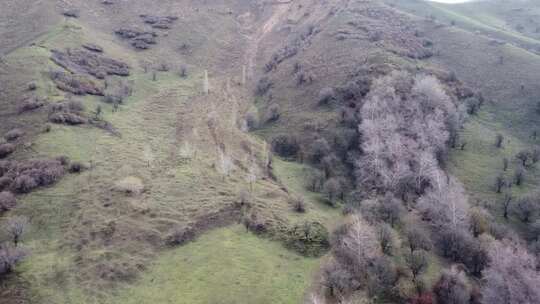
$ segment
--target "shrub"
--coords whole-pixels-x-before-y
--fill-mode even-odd
[[[269,110],[268,119],[269,122],[273,122],[278,120],[281,114],[280,112],[280,108],[279,104],[274,103],[269,107],[268,112]]]
[[[4,230],[11,240],[15,246],[17,246],[21,239],[29,223],[27,218],[22,216],[14,216],[16,217],[11,217],[7,219],[4,227]]]
[[[314,221],[312,222],[306,222],[302,224],[298,224],[289,231],[289,237],[287,244],[290,248],[306,256],[319,256],[325,253],[329,248],[329,234],[327,229],[319,222]]]
[[[27,89],[30,91],[35,91],[37,88],[37,83],[35,82],[31,82],[27,84]]]
[[[188,71],[186,66],[182,65],[180,68],[180,69],[179,73],[180,77],[185,78],[188,76]]]
[[[84,165],[82,163],[78,162],[72,162],[69,166],[68,171],[71,173],[80,173],[86,169]]]
[[[182,245],[186,243],[195,239],[196,235],[194,229],[190,226],[178,226],[173,228],[172,228],[167,237],[166,238],[166,244],[170,246],[177,246]]]
[[[251,194],[248,190],[244,189],[240,191],[237,198],[237,201],[240,206],[247,206],[251,205],[253,199]]]
[[[3,212],[7,211],[13,208],[16,204],[16,199],[14,195],[10,192],[6,191],[2,191],[1,193],[0,191],[0,213]]]
[[[32,160],[21,162],[12,162],[9,166],[9,170],[6,177],[9,177],[11,181],[9,187],[12,190],[17,193],[27,193],[40,186],[48,186],[54,183],[63,176],[65,172],[62,163],[58,160],[48,160]]]
[[[11,154],[15,151],[15,145],[8,143],[3,143],[5,144],[0,144],[0,159],[4,158]]]
[[[301,213],[305,213],[306,211],[306,205],[304,199],[301,197],[293,197],[290,199],[290,203],[293,207],[293,210],[296,212]]]
[[[138,195],[142,194],[144,190],[144,186],[142,180],[136,177],[130,176],[118,181],[115,185],[115,189],[120,192],[122,192],[128,195]]]
[[[256,109],[252,109],[246,113],[245,119],[247,126],[249,130],[253,130],[257,128],[259,124],[259,117],[258,113]]]
[[[122,104],[123,102],[123,97],[119,95],[113,94],[107,94],[102,98],[103,102],[110,104]]]
[[[162,63],[158,65],[157,70],[161,72],[165,72],[169,71],[169,67],[166,63]]]
[[[321,89],[319,93],[319,104],[327,104],[336,98],[335,90],[333,88],[327,87],[322,89]]]
[[[12,129],[5,134],[4,137],[7,141],[13,141],[21,137],[25,134],[23,130],[19,129]]]
[[[273,151],[277,154],[282,157],[288,158],[292,158],[296,157],[299,151],[300,147],[296,137],[292,135],[280,135],[273,138],[271,143]]]
[[[50,116],[49,117],[49,121],[53,123],[59,124],[74,125],[79,125],[88,123],[87,119],[77,114],[71,113],[65,113],[61,112],[59,113],[55,113]]]
[[[14,247],[8,244],[0,244],[0,279],[4,275],[8,274],[12,271],[16,264],[20,262],[28,255],[27,251],[19,247]]]
[[[313,162],[318,163],[327,155],[329,154],[331,149],[330,146],[327,141],[323,138],[320,138],[315,141],[312,144],[310,148],[310,155]]]
[[[44,103],[41,101],[34,98],[30,98],[22,103],[18,108],[18,113],[21,114],[25,112],[35,110],[44,106]]]
[[[256,214],[252,214],[251,217],[245,216],[242,221],[247,230],[249,230],[258,235],[265,234],[268,230],[268,226],[267,222],[264,221],[257,217]]]
[[[18,193],[28,193],[39,186],[39,183],[32,177],[28,175],[21,175],[17,177],[16,177],[12,185],[13,190]]]
[[[258,82],[256,88],[256,95],[261,96],[265,95],[270,89],[273,85],[273,84],[269,78],[267,77],[262,77]]]

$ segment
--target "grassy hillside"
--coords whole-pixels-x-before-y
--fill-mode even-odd
[[[8,160],[64,156],[89,168],[82,173],[68,175],[53,186],[18,196],[18,206],[2,216],[26,215],[31,224],[23,242],[31,254],[2,285],[0,303],[301,303],[317,278],[324,257],[304,257],[290,249],[291,230],[312,221],[323,224],[330,232],[342,222],[342,201],[351,200],[347,195],[352,188],[352,159],[360,152],[358,127],[344,116],[361,105],[345,98],[321,104],[320,92],[329,86],[344,95],[395,69],[436,74],[444,79],[452,70],[458,79],[445,88],[455,91],[467,85],[487,99],[477,115],[470,116],[460,134],[460,149],[451,150],[449,168],[466,187],[472,204],[486,206],[502,224],[501,195],[494,192],[494,178],[502,173],[510,182],[520,162],[514,156],[521,151],[536,148],[540,139],[530,136],[540,130],[538,109],[540,60],[535,15],[540,9],[532,0],[515,3],[446,5],[413,0],[357,1],[324,1],[302,0],[280,4],[243,0],[195,1],[187,0],[155,0],[118,1],[106,6],[99,1],[73,1],[9,2],[0,14],[0,84],[0,135],[18,127],[26,133],[17,143],[17,150]],[[62,69],[51,60],[52,50],[78,49],[89,43],[101,46],[106,56],[129,64],[129,77],[107,76],[106,81],[112,88],[126,84],[134,91],[117,109],[98,96],[75,96],[58,89],[49,72]],[[101,108],[100,119],[110,124],[109,130],[92,125],[72,126],[49,123],[50,106],[66,100],[82,102],[88,118]],[[320,171],[337,180],[345,193],[332,208],[324,194],[308,191],[307,183]],[[113,33],[123,27],[156,32],[156,45],[139,51]],[[294,136],[299,151],[294,160],[270,155],[272,140],[278,136]],[[430,266],[420,278],[432,287],[449,263],[432,252],[428,256]],[[540,168],[527,168],[524,185],[510,189],[516,197],[535,189],[540,181]],[[178,17],[168,29],[155,29],[142,21],[140,14],[170,15]],[[313,144],[324,137],[335,159],[311,161]],[[17,113],[21,104],[31,96],[45,101],[48,105],[33,112]],[[193,239],[179,246],[171,246],[169,236],[188,227]],[[292,198],[303,198],[307,212],[294,212]],[[79,18],[66,18],[60,14],[76,7]],[[403,240],[404,224],[395,226],[399,245]],[[266,92],[257,92],[260,78],[269,82]],[[209,73],[209,94],[203,94],[204,74]],[[251,132],[246,132],[246,116],[256,120]],[[504,137],[502,149],[494,146],[497,133]],[[400,266],[407,264],[397,253],[394,260]],[[421,222],[411,211],[406,220]],[[502,170],[503,158],[510,160],[507,171]],[[126,194],[125,186],[136,190]],[[182,77],[181,66],[188,72]]]
[[[134,303],[154,299],[162,290],[155,290],[145,281],[153,276],[183,280],[185,289],[178,289],[172,284],[165,293],[158,296],[170,299],[185,298],[185,304],[221,298],[223,292],[229,292],[226,299],[231,303],[271,302],[278,293],[282,303],[300,302],[317,264],[317,259],[296,255],[282,245],[289,229],[306,221],[321,221],[330,227],[339,213],[315,199],[307,198],[307,214],[297,214],[293,211],[287,186],[272,180],[267,174],[268,148],[262,141],[241,130],[239,120],[250,105],[249,92],[237,84],[243,61],[250,59],[244,48],[258,48],[255,44],[247,44],[257,25],[252,17],[238,23],[252,8],[241,1],[212,5],[169,2],[168,14],[178,13],[180,18],[174,29],[167,33],[160,33],[159,46],[145,52],[137,51],[113,35],[115,28],[126,21],[140,26],[140,13],[148,11],[143,1],[134,7],[114,4],[114,10],[105,10],[97,3],[79,2],[81,18],[61,21],[28,46],[17,48],[3,58],[7,71],[2,76],[8,90],[3,91],[2,106],[5,122],[0,126],[3,133],[15,127],[25,129],[28,149],[20,149],[9,159],[66,156],[91,168],[80,174],[70,175],[54,186],[19,197],[19,205],[5,216],[24,215],[30,219],[31,225],[24,242],[32,253],[11,278],[12,282],[23,280],[26,284],[7,284],[1,302],[13,303],[16,296],[24,303]],[[129,78],[108,77],[108,83],[124,82],[132,86],[133,92],[115,112],[112,106],[93,96],[69,96],[55,87],[47,72],[60,68],[50,60],[52,49],[80,48],[83,43],[93,43],[103,47],[106,55],[126,62],[131,68]],[[27,94],[43,98],[52,104],[67,98],[77,99],[85,106],[85,115],[91,115],[100,106],[103,120],[114,126],[115,134],[88,125],[77,127],[51,124],[49,132],[43,132],[48,113],[46,109],[19,115],[14,114]],[[238,227],[219,230],[206,236],[207,231],[241,221],[243,217],[255,217],[266,227],[268,240],[260,239]],[[199,239],[184,248],[172,249],[166,245],[166,239],[176,227],[192,226]],[[144,190],[138,195],[128,195],[118,191],[118,183],[127,180],[141,181]],[[236,273],[241,284],[223,285],[221,292],[207,289],[208,284],[223,282]],[[210,95],[202,95],[203,70],[209,70],[211,91]],[[242,192],[251,191],[248,208],[238,208]],[[272,270],[277,273],[267,280],[258,282],[257,275]],[[285,178],[298,185],[304,177],[300,172]],[[179,77],[180,64],[187,67],[188,77]],[[26,92],[28,82],[35,82],[38,90]],[[181,43],[189,44],[189,52],[178,53]],[[165,63],[170,71],[150,72]],[[184,272],[167,266],[175,262]],[[187,6],[194,14],[182,14]],[[251,298],[245,296],[247,290],[254,291]],[[207,252],[207,256],[196,256],[200,252]],[[278,178],[287,173],[277,172]],[[265,264],[255,265],[261,259]]]

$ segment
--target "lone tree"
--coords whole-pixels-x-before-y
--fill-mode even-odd
[[[24,233],[26,229],[28,224],[28,220],[26,217],[20,216],[16,216],[7,219],[6,223],[4,228],[6,233],[15,246],[17,246],[20,241],[22,236]]]
[[[335,205],[341,191],[341,186],[339,182],[336,178],[331,178],[324,183],[323,188],[324,193],[326,196],[331,205]]]
[[[497,193],[501,193],[502,189],[505,187],[506,183],[506,181],[504,175],[500,174],[495,179],[495,189]]]
[[[507,220],[508,220],[508,216],[513,198],[509,192],[506,192],[503,199],[502,203],[503,211],[503,217]]]
[[[517,201],[517,203],[513,205],[513,212],[521,221],[525,223],[529,223],[534,217],[538,213],[539,209],[538,203],[534,195],[528,195],[523,197]]]
[[[517,167],[514,173],[514,179],[515,183],[517,186],[521,186],[523,184],[525,177],[525,171],[523,167]]]
[[[516,158],[521,161],[521,165],[524,167],[528,166],[527,165],[527,163],[530,157],[530,155],[528,151],[522,150],[524,151],[520,151],[517,155],[516,153]]]
[[[507,171],[509,166],[509,161],[505,156],[505,159],[504,157],[502,161],[503,165],[503,171]]]
[[[503,135],[499,133],[499,134],[496,135],[495,144],[496,147],[498,148],[502,148],[504,139]]]

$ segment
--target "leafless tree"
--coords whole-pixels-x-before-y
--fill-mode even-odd
[[[537,194],[530,194],[532,195],[527,195],[519,199],[513,206],[512,211],[522,222],[527,223],[531,221],[538,213],[540,204],[538,203]]]
[[[412,278],[413,282],[416,282],[418,276],[426,270],[428,266],[428,261],[425,252],[421,250],[417,250],[409,253],[405,256],[405,261],[412,274]]]
[[[421,228],[416,226],[410,228],[406,231],[406,235],[407,245],[409,248],[411,253],[417,250],[429,251],[432,247],[432,243],[427,232]]]
[[[495,142],[495,146],[498,148],[502,148],[503,143],[504,139],[503,135],[499,133],[499,134],[496,135]]]
[[[506,184],[506,180],[504,176],[505,175],[499,174],[495,179],[495,191],[500,194],[503,188]]]
[[[386,224],[382,224],[377,227],[377,234],[381,249],[384,254],[388,255],[392,255],[396,245],[396,233],[392,227],[390,225]]]
[[[341,191],[341,186],[339,182],[336,178],[331,178],[324,183],[323,187],[323,191],[327,198],[329,202],[333,205],[335,204],[342,190]]]
[[[22,236],[26,230],[26,229],[28,225],[28,220],[26,217],[22,216],[15,216],[7,219],[5,224],[4,229],[6,233],[10,238],[10,239],[16,247],[20,241]]]
[[[376,258],[382,256],[382,251],[377,236],[377,232],[375,228],[367,222],[358,214],[353,214],[347,223],[338,230],[333,240],[334,257],[341,263],[347,266],[347,270],[351,272],[352,276],[360,282],[367,282],[368,273],[367,272],[369,263]]]
[[[0,276],[10,273],[15,265],[21,261],[28,255],[27,251],[22,248],[13,246],[6,243],[7,244],[0,244]]]
[[[502,201],[503,213],[503,217],[507,220],[511,205],[513,199],[511,193],[507,191],[506,193],[505,191],[504,197]]]
[[[434,287],[434,292],[437,299],[437,303],[442,304],[468,304],[470,299],[470,294],[467,282],[467,279],[463,271],[459,270],[455,267],[451,268],[453,269],[443,271],[443,272],[439,280]]]
[[[536,268],[537,262],[535,257],[527,252],[527,250],[519,244],[513,241],[505,240],[501,241],[494,241],[489,249],[490,265],[483,271],[483,275],[485,283],[482,292],[483,298],[481,303],[490,304],[529,304],[540,303],[540,273]]]

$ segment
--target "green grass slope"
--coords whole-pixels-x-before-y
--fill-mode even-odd
[[[139,53],[113,36],[106,22],[100,26],[88,21],[88,16],[59,23],[29,46],[18,48],[4,58],[11,73],[1,74],[11,92],[2,102],[7,115],[0,131],[23,126],[28,132],[29,149],[17,151],[13,159],[64,155],[90,165],[92,169],[80,174],[67,176],[56,185],[19,198],[19,205],[7,215],[25,215],[32,223],[24,242],[33,254],[17,269],[15,281],[24,281],[25,285],[8,285],[23,303],[140,303],[140,299],[164,299],[176,303],[184,298],[187,303],[219,299],[227,291],[226,303],[270,303],[275,296],[283,303],[300,302],[318,263],[317,259],[300,257],[289,251],[278,242],[258,238],[235,227],[211,232],[183,248],[165,248],[164,240],[173,227],[191,224],[201,228],[201,233],[236,222],[237,218],[226,216],[238,201],[240,192],[249,188],[248,181],[254,167],[257,177],[253,187],[252,211],[278,233],[303,221],[318,220],[330,226],[339,212],[311,199],[308,212],[302,215],[295,214],[289,202],[289,194],[277,183],[268,178],[262,169],[268,151],[263,141],[240,130],[237,125],[240,116],[249,106],[244,88],[230,83],[231,76],[241,65],[243,46],[230,43],[239,35],[235,19],[219,10],[210,10],[202,4],[201,15],[189,15],[196,31],[177,31],[163,39],[164,48]],[[99,104],[103,111],[103,119],[111,123],[121,136],[88,126],[76,127],[53,125],[49,133],[41,132],[47,116],[46,111],[20,115],[8,115],[18,106],[28,81],[36,81],[38,89],[34,94],[53,103],[66,97],[50,80],[47,71],[58,68],[49,58],[51,49],[76,48],[87,42],[100,44],[108,56],[123,60],[131,66],[131,74],[126,80],[135,90],[115,114],[112,107],[91,96],[75,97],[83,103],[89,116]],[[141,195],[128,196],[115,190],[116,183],[127,177],[136,177],[143,182],[145,190]],[[165,60],[174,68],[167,72],[158,72],[156,81],[143,68],[145,62],[159,63]],[[201,37],[200,43],[192,43],[192,54],[178,55],[175,50],[178,41],[193,40]],[[212,94],[206,96],[201,95],[203,69],[210,70]],[[146,281],[151,277],[170,278],[164,294]],[[220,166],[220,150],[226,151],[233,168],[226,175]],[[176,67],[181,63],[189,67],[188,78],[180,78]],[[294,184],[301,184],[301,173],[286,178]],[[238,275],[239,284],[227,281],[230,275]],[[257,279],[264,272],[275,273],[264,280]],[[208,286],[222,282],[221,288],[210,290]],[[4,297],[0,302],[12,303],[14,298]],[[176,288],[175,281],[183,283],[183,289]],[[203,64],[202,57],[213,58]],[[116,76],[109,81],[120,81]],[[178,267],[167,267],[172,262]]]

